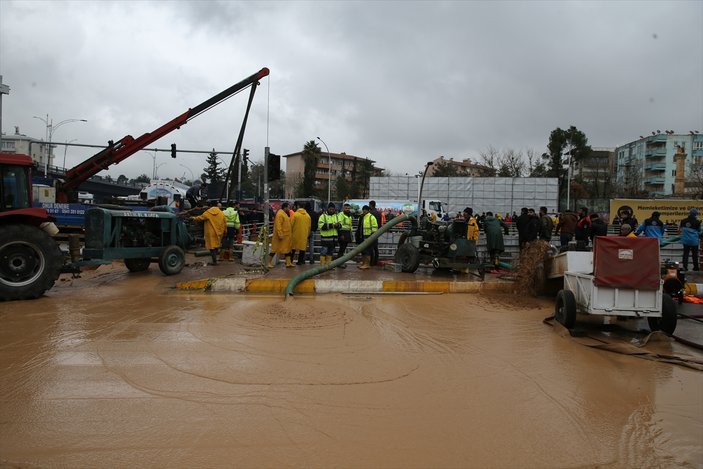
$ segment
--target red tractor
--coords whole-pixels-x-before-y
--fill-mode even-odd
[[[52,236],[57,230],[46,210],[41,208],[33,208],[31,178],[32,158],[26,155],[0,153],[0,300],[16,300],[37,298],[53,286],[60,273],[64,263],[63,255]]]

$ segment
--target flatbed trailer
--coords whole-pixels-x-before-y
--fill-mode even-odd
[[[660,330],[668,334],[673,334],[677,321],[676,306],[671,296],[663,292],[659,261],[659,242],[653,238],[597,237],[594,246],[592,272],[567,270],[563,273],[564,288],[557,293],[555,309],[555,319],[570,330],[576,325],[577,315],[588,315],[611,316],[620,319],[647,318],[651,331]],[[581,262],[580,266],[590,266],[590,264]]]

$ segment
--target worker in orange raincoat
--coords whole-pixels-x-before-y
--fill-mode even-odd
[[[204,223],[204,230],[205,246],[210,252],[213,261],[211,265],[217,265],[217,261],[222,239],[226,231],[226,220],[224,214],[221,209],[217,207],[217,201],[215,200],[210,202],[210,208],[201,215],[192,218],[195,221],[200,221]]]
[[[305,207],[299,207],[296,211],[291,219],[292,240],[290,258],[291,256],[291,263],[295,257],[295,252],[298,251],[299,255],[297,265],[303,265],[305,260],[305,256],[308,245],[308,237],[311,231],[311,218],[306,209],[308,209],[310,205],[306,202]]]
[[[267,267],[270,269],[274,268],[273,261],[273,257],[277,254],[281,257],[286,257],[286,267],[293,267],[289,254],[291,249],[292,235],[290,219],[288,214],[289,202],[283,202],[280,208],[275,215],[271,248],[269,256],[269,261]]]

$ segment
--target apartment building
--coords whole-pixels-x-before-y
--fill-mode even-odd
[[[314,188],[319,191],[327,190],[328,184],[332,184],[331,190],[333,199],[339,200],[351,194],[337,194],[336,185],[337,180],[341,175],[351,185],[355,185],[357,193],[361,196],[367,195],[369,190],[369,179],[373,176],[380,176],[384,173],[382,168],[377,168],[374,161],[367,158],[350,155],[346,153],[333,153],[321,152],[317,158],[315,168],[315,177]],[[302,151],[282,156],[286,159],[286,166],[285,193],[287,198],[295,197],[296,188],[300,185],[304,177],[305,163]]]
[[[668,196],[675,193],[675,182],[677,174],[675,155],[679,151],[686,155],[683,163],[684,173],[683,177],[687,186],[693,184],[692,175],[694,170],[699,171],[703,164],[703,136],[697,131],[691,131],[687,134],[678,134],[670,130],[662,132],[657,130],[648,136],[641,136],[636,140],[615,148],[615,165],[614,170],[617,192],[626,195]]]

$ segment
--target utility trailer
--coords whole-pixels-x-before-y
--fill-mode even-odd
[[[576,325],[577,315],[596,315],[621,319],[634,318],[647,318],[651,331],[660,330],[670,335],[676,329],[677,317],[676,305],[669,295],[662,292],[662,282],[659,264],[659,241],[654,238],[639,238],[619,237],[596,237],[593,253],[578,253],[578,257],[570,256],[573,260],[572,270],[568,269],[563,272],[564,288],[558,292],[555,307],[555,319],[570,330]],[[585,257],[592,255],[592,265]]]

